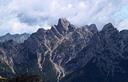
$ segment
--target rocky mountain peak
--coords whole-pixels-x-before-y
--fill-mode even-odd
[[[91,32],[95,33],[98,32],[97,26],[94,24],[92,24],[88,26],[88,28]]]
[[[47,31],[45,29],[41,28],[39,28],[36,33],[41,34],[43,34]]]
[[[128,41],[128,30],[124,30],[120,31],[120,37],[124,40]]]
[[[103,27],[102,31],[110,31],[115,29],[113,25],[111,24],[113,23],[109,23],[107,24]]]
[[[58,22],[58,26],[62,26],[63,27],[67,30],[68,28],[67,27],[69,26],[70,22],[65,18],[59,18]]]
[[[7,32],[6,37],[8,34],[8,36],[12,34],[8,33]]]
[[[122,34],[127,34],[128,36],[128,30],[123,30],[119,32]]]
[[[70,22],[65,18],[59,18],[58,23],[56,27],[58,31],[62,34],[65,34],[65,31],[66,33],[69,29]]]

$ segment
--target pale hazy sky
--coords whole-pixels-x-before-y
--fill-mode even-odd
[[[48,28],[52,25],[57,23],[58,18],[63,17],[67,18],[70,22],[76,25],[84,25],[94,23],[97,25],[98,29],[100,29],[104,26],[103,25],[109,22],[114,23],[112,24],[120,30],[124,29],[128,29],[128,0],[0,0],[0,35],[2,35],[9,32],[12,33],[22,33],[26,32],[30,33],[35,32],[38,28],[42,27],[47,29]]]

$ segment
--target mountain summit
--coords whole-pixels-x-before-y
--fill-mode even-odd
[[[0,76],[9,77],[13,77],[26,74],[29,75],[40,75],[43,81],[46,82],[127,82],[128,80],[128,72],[127,68],[128,62],[128,30],[124,30],[119,32],[111,23],[106,24],[101,31],[98,31],[96,25],[94,24],[82,26],[83,27],[78,28],[74,25],[70,23],[67,19],[63,18],[60,18],[57,25],[52,26],[51,29],[47,30],[41,28],[36,32],[30,35],[24,42],[20,43],[18,43],[14,41],[5,41],[0,43]]]

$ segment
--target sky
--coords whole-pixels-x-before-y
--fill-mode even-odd
[[[3,35],[9,32],[10,33],[14,34],[17,33],[23,33],[28,32],[26,33],[31,33],[35,32],[38,28],[42,28],[49,29],[52,25],[57,24],[58,19],[64,17],[62,18],[66,18],[73,24],[79,26],[87,25],[92,24],[96,24],[98,29],[101,30],[103,26],[104,25],[110,22],[119,30],[128,29],[128,0],[0,0],[0,35]]]

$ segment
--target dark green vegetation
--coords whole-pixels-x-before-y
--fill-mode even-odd
[[[19,75],[21,76],[17,76],[13,78],[7,79],[9,78],[6,78],[0,77],[0,82],[46,82],[42,80],[40,76],[36,75]]]
[[[5,78],[0,76],[0,82],[8,82],[7,78]]]
[[[28,75],[20,75],[22,76],[18,76],[14,78],[9,79],[8,82],[45,82],[43,81],[42,81],[40,76],[36,75],[26,76]]]

